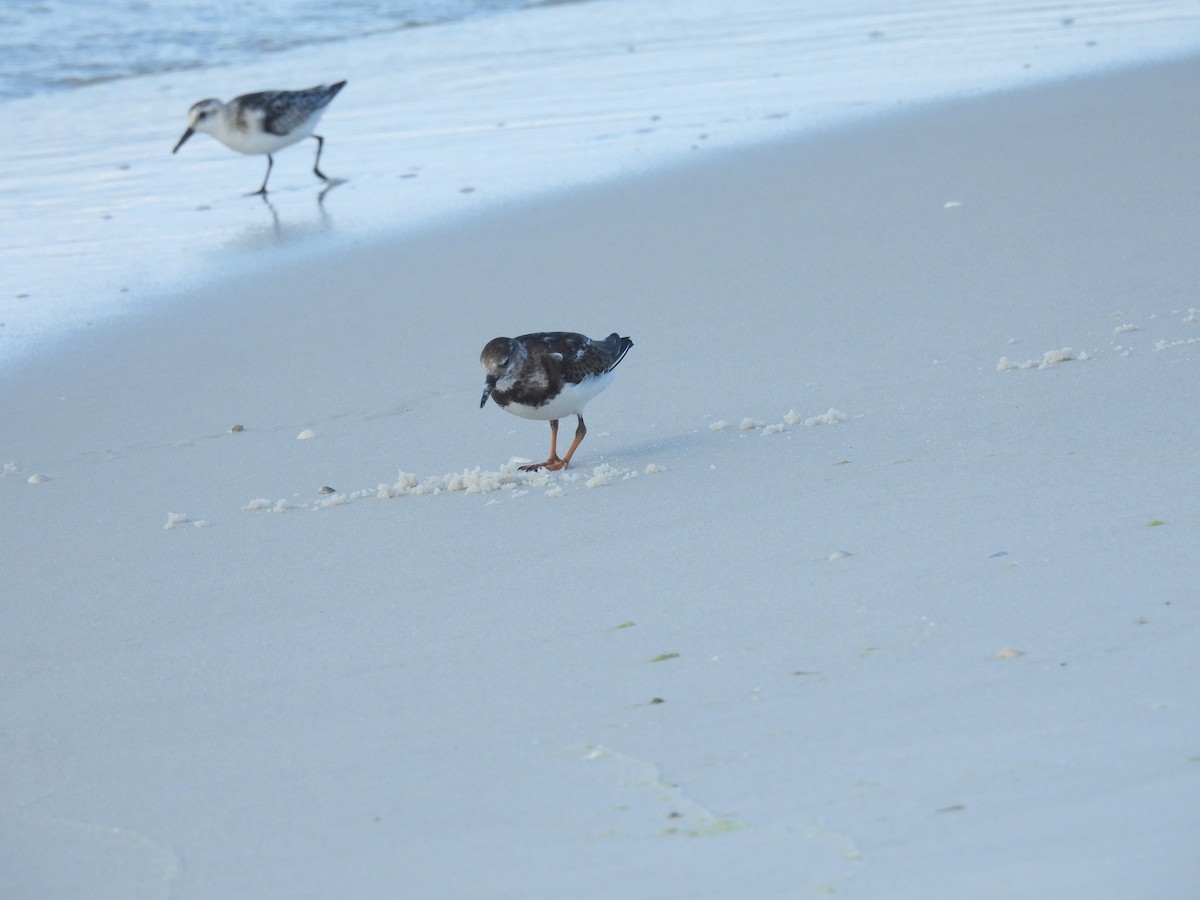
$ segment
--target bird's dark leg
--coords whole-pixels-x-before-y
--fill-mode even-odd
[[[558,420],[550,420],[551,432],[551,445],[549,458],[544,462],[524,465],[519,467],[519,471],[535,471],[540,469],[555,470],[563,468],[565,462],[558,457],[556,449],[556,445],[559,422]]]
[[[267,184],[273,165],[273,159],[271,155],[267,153],[268,167],[263,182],[259,189],[251,194],[252,195],[256,194],[265,195],[267,192]]]
[[[318,141],[318,150],[315,159],[313,173],[323,180],[328,182],[329,178],[325,174],[320,171],[319,166],[320,157],[323,150],[323,144],[324,140],[322,136],[313,134],[312,136]]]
[[[582,415],[577,414],[578,422],[574,440],[566,454],[561,460],[556,462],[547,461],[551,463],[545,467],[549,470],[565,469],[568,465],[570,460],[586,434],[586,427]]]

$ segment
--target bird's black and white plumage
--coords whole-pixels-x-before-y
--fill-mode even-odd
[[[342,82],[294,91],[266,91],[242,95],[226,103],[216,99],[206,99],[193,104],[189,111],[189,125],[171,152],[175,154],[195,132],[206,132],[233,150],[246,154],[265,154],[268,159],[268,169],[258,193],[264,195],[273,163],[272,154],[307,137],[315,137],[318,147],[313,172],[324,181],[329,179],[318,169],[324,138],[313,133],[324,110],[347,82]]]
[[[632,339],[614,333],[599,342],[577,333],[545,332],[522,335],[515,338],[499,337],[490,341],[483,350],[480,361],[486,372],[485,388],[480,405],[482,409],[490,396],[502,409],[524,418],[551,421],[551,445],[549,458],[545,462],[520,467],[524,470],[565,468],[586,433],[582,412],[583,406],[610,384],[613,371],[633,345]],[[572,413],[579,418],[575,438],[565,457],[558,458],[556,446],[559,419]]]

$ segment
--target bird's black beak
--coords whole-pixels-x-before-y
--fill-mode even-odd
[[[486,379],[485,386],[480,405],[480,408],[483,408],[495,387],[497,378],[490,376]]]
[[[194,130],[190,127],[188,127],[173,149],[171,154],[175,154],[190,137],[194,134]]]

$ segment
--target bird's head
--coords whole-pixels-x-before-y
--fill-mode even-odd
[[[176,153],[189,138],[196,132],[212,132],[217,126],[218,119],[224,107],[223,103],[219,100],[210,98],[195,103],[189,110],[189,125],[171,152]]]
[[[481,354],[480,362],[486,373],[485,386],[480,406],[482,408],[498,383],[509,379],[524,359],[523,347],[516,341],[506,337],[498,337],[488,342]]]

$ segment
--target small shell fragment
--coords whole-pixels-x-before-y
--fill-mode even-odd
[[[243,425],[239,424],[235,424],[227,430],[227,433],[238,433],[244,431]]]
[[[1024,655],[1024,651],[1014,648],[1005,648],[996,652],[995,657],[996,659],[1003,660],[1015,659]]]
[[[311,439],[316,437],[316,433],[311,429],[305,429],[296,436],[296,440],[306,440]]]
[[[32,474],[27,480],[27,484],[38,484],[43,483],[49,480],[47,476],[40,474]]]

